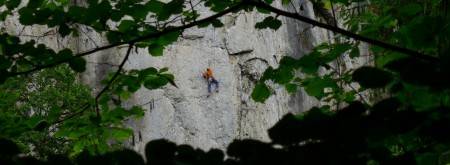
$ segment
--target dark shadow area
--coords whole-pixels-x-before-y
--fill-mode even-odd
[[[359,102],[354,102],[341,110],[332,112],[318,108],[314,108],[303,114],[299,115],[287,114],[274,126],[268,130],[272,142],[269,143],[251,139],[235,140],[227,147],[226,156],[223,151],[216,149],[205,151],[186,145],[178,145],[172,142],[162,139],[150,141],[145,148],[145,162],[143,157],[134,151],[125,149],[98,155],[92,155],[87,152],[81,153],[73,160],[63,155],[57,155],[49,156],[45,162],[32,157],[21,155],[18,146],[11,141],[4,139],[0,140],[0,164],[93,164],[142,165],[146,164],[163,165],[191,164],[200,165],[235,165],[268,164],[284,165],[295,164],[422,164],[445,164],[444,160],[448,160],[446,152],[449,151],[450,133],[450,114],[448,108],[435,108],[419,112],[407,107],[403,107],[397,99],[389,98],[379,102],[370,108]]]

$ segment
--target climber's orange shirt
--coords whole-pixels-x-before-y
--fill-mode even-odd
[[[203,72],[203,77],[207,79],[209,78],[213,78],[213,74],[211,69],[207,70],[204,74]]]

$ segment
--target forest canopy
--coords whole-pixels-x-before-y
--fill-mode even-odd
[[[178,40],[184,30],[191,28],[220,28],[224,25],[220,19],[225,15],[238,12],[256,12],[266,17],[253,26],[257,29],[267,29],[276,30],[283,26],[283,19],[297,20],[329,31],[335,35],[332,42],[319,44],[307,54],[298,59],[287,56],[281,59],[278,68],[269,67],[255,85],[251,97],[258,102],[263,102],[273,95],[273,84],[282,85],[290,94],[302,90],[324,103],[301,114],[288,114],[268,131],[271,143],[248,139],[235,141],[228,146],[226,154],[220,150],[202,151],[186,145],[179,145],[163,140],[156,140],[148,143],[146,149],[146,162],[152,164],[307,164],[450,164],[450,26],[449,1],[442,0],[310,0],[319,19],[315,20],[299,14],[303,7],[295,0],[174,0],[169,1],[149,0],[87,0],[83,3],[77,3],[67,0],[0,0],[0,21],[4,27],[7,20],[16,19],[23,27],[44,26],[57,31],[57,35],[64,38],[80,36],[80,27],[87,28],[105,37],[109,43],[82,52],[69,48],[56,50],[45,44],[2,30],[0,36],[0,164],[62,163],[87,164],[102,162],[108,164],[144,164],[144,159],[133,151],[123,149],[123,142],[130,138],[132,131],[124,122],[144,116],[144,110],[141,106],[123,107],[120,103],[142,87],[152,90],[168,85],[177,86],[169,68],[159,68],[151,67],[139,70],[126,70],[122,67],[135,49],[146,50],[152,56],[163,56],[164,49]],[[93,94],[88,86],[78,80],[78,75],[86,70],[87,61],[83,58],[118,46],[126,46],[126,51],[115,72],[110,73],[102,82],[103,88]],[[368,63],[358,68],[341,68],[344,59],[364,58],[372,59]],[[203,15],[198,11],[202,5],[211,11],[210,15]],[[361,46],[368,46],[370,54],[361,54]]]

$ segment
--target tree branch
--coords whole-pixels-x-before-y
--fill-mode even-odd
[[[110,87],[114,81],[119,75],[123,68],[131,53],[131,51],[134,45],[134,43],[130,43],[128,49],[124,58],[119,66],[117,70],[113,76],[105,86],[97,95],[95,99],[96,111],[97,117],[101,115],[100,114],[98,104],[98,100]]]
[[[135,43],[149,39],[154,38],[156,38],[169,33],[179,31],[196,26],[202,24],[210,22],[222,16],[235,11],[240,10],[242,6],[247,5],[243,2],[242,2],[220,12],[200,20],[184,25],[165,29],[165,30],[155,33],[150,34],[133,39],[133,40],[115,43],[108,45],[100,47],[81,53],[78,54],[70,58],[63,60],[50,64],[40,66],[26,71],[11,73],[7,74],[6,77],[10,77],[29,74],[43,69],[54,67],[61,64],[66,63],[78,57],[83,57],[100,51],[116,47],[122,45],[128,44]]]
[[[62,119],[56,121],[50,124],[48,127],[61,123],[65,121],[73,118],[85,112],[91,105],[88,103],[86,103],[83,107],[83,109],[68,116]]]
[[[134,45],[130,44],[125,57],[121,63],[118,67],[119,67],[115,74],[112,78],[99,94],[98,93],[95,99],[96,109],[97,116],[100,116],[97,102],[98,100],[101,96],[111,85],[114,79],[116,79],[121,70],[122,70],[125,63],[128,59],[129,55],[131,54],[131,50],[133,46]],[[73,118],[84,113],[84,112],[92,106],[88,103],[86,103],[83,107],[83,109],[77,112],[71,114],[66,117],[59,120],[55,121],[48,126],[49,127],[54,125],[59,124],[65,121]]]
[[[362,36],[346,30],[330,25],[323,23],[317,21],[298,14],[285,11],[279,9],[260,1],[251,0],[247,0],[248,3],[255,6],[263,9],[268,10],[278,15],[282,15],[283,16],[301,21],[306,23],[326,29],[343,35],[348,37],[374,45],[409,55],[416,58],[428,61],[432,61],[435,62],[439,60],[435,57],[431,56],[409,49],[401,47],[384,42],[366,37]]]

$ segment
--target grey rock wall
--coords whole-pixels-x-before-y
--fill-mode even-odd
[[[327,40],[328,34],[324,31],[296,21],[283,19],[284,25],[278,30],[255,30],[254,25],[266,17],[256,13],[246,13],[242,12],[225,16],[222,20],[226,26],[216,29],[211,28],[201,29],[194,28],[186,30],[178,41],[166,49],[163,57],[151,57],[145,50],[141,50],[137,53],[133,54],[126,66],[127,69],[144,68],[152,66],[159,67],[168,67],[175,76],[178,87],[169,86],[153,91],[143,89],[137,92],[127,104],[132,105],[145,105],[146,115],[142,120],[130,123],[135,129],[134,144],[129,144],[136,150],[143,152],[146,142],[154,139],[165,138],[180,144],[189,144],[206,150],[210,148],[224,148],[235,138],[250,138],[268,141],[267,129],[274,125],[283,115],[289,112],[297,113],[304,111],[317,104],[316,100],[307,96],[304,92],[300,92],[293,96],[288,95],[284,88],[274,85],[275,94],[263,104],[254,102],[250,96],[252,90],[256,82],[268,66],[277,67],[280,60],[283,56],[299,57],[307,52],[316,44]],[[207,98],[207,85],[200,75],[207,67],[212,68],[220,86],[220,91]],[[310,17],[315,17],[310,3],[306,1],[300,1],[304,10],[299,12]],[[124,53],[124,49],[120,52]]]
[[[277,67],[280,60],[283,56],[291,56],[298,58],[308,52],[317,44],[328,41],[331,34],[324,30],[296,21],[282,18],[283,24],[279,30],[255,30],[254,25],[265,18],[263,14],[241,12],[222,17],[225,26],[221,28],[187,29],[176,43],[165,49],[163,57],[151,57],[146,50],[134,50],[124,69],[140,69],[150,67],[168,67],[175,76],[178,87],[169,86],[156,90],[141,89],[126,102],[125,106],[141,105],[146,109],[145,116],[141,120],[129,122],[130,127],[134,128],[134,135],[128,146],[142,153],[146,143],[152,139],[165,138],[180,144],[189,144],[206,150],[210,148],[225,148],[233,139],[250,138],[268,141],[267,129],[274,125],[283,115],[289,112],[297,113],[302,112],[319,103],[301,91],[293,95],[288,95],[285,89],[274,84],[274,94],[263,104],[254,102],[250,96],[252,90],[256,82],[268,66]],[[80,26],[80,36],[76,38],[62,39],[56,35],[37,37],[32,35],[46,33],[53,30],[45,27],[22,28],[15,17],[10,19],[1,26],[11,34],[25,34],[23,38],[37,40],[50,46],[56,50],[71,48],[80,52],[93,49],[99,46],[108,44],[105,38],[88,28]],[[97,93],[102,87],[99,82],[103,79],[108,72],[115,71],[118,64],[123,57],[127,47],[120,47],[93,54],[87,57],[88,63],[87,70],[80,78],[94,88],[93,94]],[[200,74],[208,67],[212,68],[220,86],[220,91],[207,98],[207,85]],[[297,7],[282,7],[287,10],[296,11],[303,15],[316,19],[311,3],[305,0],[300,0],[293,4]],[[203,14],[210,13],[205,10]]]

